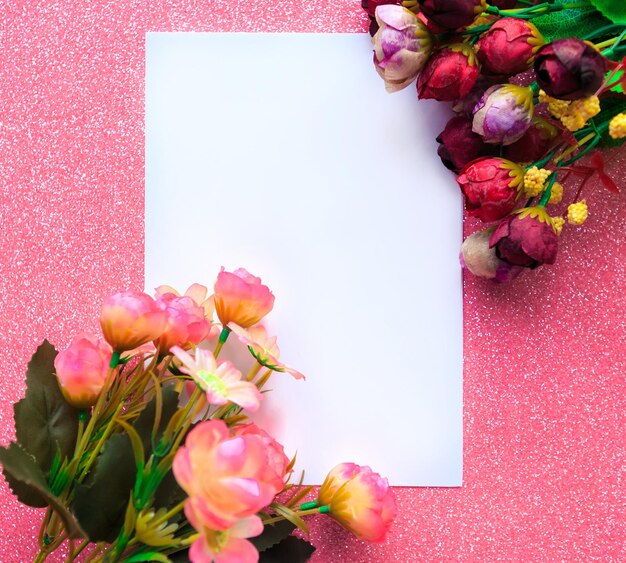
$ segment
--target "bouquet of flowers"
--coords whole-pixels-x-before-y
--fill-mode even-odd
[[[314,549],[308,542],[291,534],[297,528],[307,534],[306,515],[327,514],[362,540],[382,541],[396,513],[396,502],[386,480],[367,467],[345,462],[332,469],[314,500],[302,503],[313,489],[291,481],[295,458],[289,459],[275,439],[247,418],[261,406],[266,384],[274,372],[303,380],[303,375],[281,362],[275,336],[270,336],[260,321],[273,308],[274,296],[261,280],[242,269],[231,272],[221,270],[210,297],[206,287],[194,283],[182,296],[171,287],[159,286],[155,298],[132,290],[112,295],[104,302],[100,317],[103,339],[81,334],[60,354],[45,340],[28,364],[26,396],[14,406],[17,441],[0,450],[5,478],[20,501],[32,507],[47,507],[39,535],[39,562],[62,546],[70,563],[82,553],[88,561],[176,561],[244,563],[264,560],[306,561]],[[245,366],[218,358],[229,335],[246,353]]]
[[[555,262],[559,238],[566,224],[577,228],[586,221],[591,193],[584,188],[594,174],[609,192],[619,191],[604,169],[605,160],[599,148],[621,146],[626,138],[626,5],[623,0],[551,0],[543,2],[522,0],[428,0],[362,0],[371,21],[375,67],[390,92],[401,90],[416,80],[418,98],[452,102],[455,113],[437,139],[440,144],[438,153],[444,165],[457,174],[457,182],[463,194],[467,213],[492,226],[470,235],[462,245],[461,264],[475,275],[501,282],[513,279],[523,271]]]

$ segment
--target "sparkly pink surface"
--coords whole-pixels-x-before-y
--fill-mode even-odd
[[[626,560],[626,267],[626,201],[596,190],[586,228],[563,235],[559,262],[501,287],[470,278],[465,280],[464,485],[461,489],[397,489],[401,514],[386,544],[366,545],[353,539],[328,520],[313,521],[312,539],[318,547],[314,562],[465,561],[613,561]],[[45,336],[61,348],[77,330],[95,330],[99,303],[110,291],[143,286],[144,70],[144,38],[146,31],[249,31],[362,32],[367,27],[357,3],[337,0],[232,2],[228,1],[16,0],[0,7],[0,211],[2,220],[1,341],[5,356],[0,402],[0,424],[3,444],[12,437],[12,403],[21,397],[26,360]],[[17,563],[32,560],[40,511],[19,506],[2,484],[0,561]],[[626,154],[610,163],[614,178],[626,189]]]

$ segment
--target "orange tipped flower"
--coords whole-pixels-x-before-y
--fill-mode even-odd
[[[325,480],[319,492],[318,504],[322,506],[329,506],[329,514],[339,523],[360,539],[375,542],[383,541],[389,528],[397,513],[396,500],[386,480],[366,466],[361,466],[351,463],[343,463],[332,469]]]
[[[106,299],[103,305],[100,318],[101,327],[104,337],[117,353],[134,349],[161,336],[166,327],[168,316],[167,312],[161,310],[155,301],[145,293],[133,291],[128,291],[115,294]]]
[[[231,321],[243,328],[247,328],[257,323],[273,309],[274,297],[269,288],[261,283],[261,279],[252,275],[244,269],[240,268],[231,273],[225,271],[223,267],[217,278],[214,288],[214,302],[217,315],[222,324],[226,327]]]

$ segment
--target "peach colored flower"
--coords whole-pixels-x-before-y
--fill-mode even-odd
[[[283,446],[279,443],[269,434],[254,423],[250,423],[239,427],[235,430],[235,436],[242,436],[251,435],[258,436],[262,440],[266,448],[268,456],[268,464],[274,471],[279,478],[283,480],[287,472],[287,468],[290,462],[289,458],[285,455]]]
[[[396,501],[386,479],[375,473],[368,466],[361,466],[351,463],[343,463],[332,469],[326,478],[319,492],[318,501],[320,505],[329,505],[329,515],[360,539],[375,542],[383,541],[389,528],[397,513]]]
[[[198,424],[188,435],[184,446],[179,448],[173,462],[173,472],[178,483],[189,496],[185,505],[185,513],[196,529],[228,530],[240,519],[254,515],[260,510],[270,504],[277,493],[284,488],[284,483],[269,464],[267,448],[262,438],[256,435],[231,436],[226,423],[221,420],[210,420]]]
[[[296,379],[305,379],[304,375],[292,368],[279,361],[280,351],[275,336],[270,337],[265,328],[261,325],[256,325],[246,329],[243,328],[234,323],[229,323],[228,327],[232,332],[236,334],[240,341],[247,346],[253,357],[263,366],[277,372],[286,372],[292,375]]]
[[[106,383],[112,351],[109,345],[94,337],[83,335],[75,338],[69,347],[57,355],[54,361],[57,379],[61,390],[67,402],[78,408],[86,408],[92,406],[97,400]]]
[[[166,326],[168,317],[166,312],[161,310],[153,299],[145,293],[133,291],[127,291],[114,294],[106,299],[101,310],[100,322],[104,337],[114,350],[118,352],[134,349],[148,342],[159,338]]]
[[[186,296],[179,297],[172,293],[164,293],[157,297],[157,305],[168,314],[168,321],[163,334],[155,341],[155,345],[162,353],[166,353],[174,346],[179,346],[186,349],[203,341],[209,334],[211,324],[205,317],[205,310],[190,297]]]
[[[248,410],[253,411],[257,410],[260,405],[262,395],[253,383],[241,380],[242,376],[241,372],[235,368],[231,362],[225,361],[218,364],[213,354],[209,351],[198,348],[195,351],[195,359],[181,348],[174,345],[170,350],[184,365],[178,369],[183,373],[189,375],[206,394],[209,403],[215,405],[223,405],[232,402]]]
[[[203,528],[199,522],[198,530],[202,535],[190,546],[189,556],[192,563],[256,563],[259,559],[259,554],[253,544],[245,539],[243,539],[260,535],[263,530],[263,524],[258,516],[250,516],[239,520],[227,531],[217,531]],[[190,519],[191,524],[196,528],[196,524]]]
[[[216,313],[221,322],[226,327],[231,321],[242,327],[247,328],[257,323],[268,313],[273,309],[274,297],[269,288],[261,283],[261,279],[252,275],[242,268],[237,269],[233,273],[227,272],[222,267],[214,287],[214,296]]]

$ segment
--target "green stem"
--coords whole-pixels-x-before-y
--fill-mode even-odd
[[[327,506],[322,506],[320,507],[314,508],[307,510],[294,511],[294,515],[301,517],[316,514],[326,514],[330,512],[329,507]],[[288,519],[283,515],[277,516],[262,521],[264,525],[271,524]]]
[[[552,173],[548,185],[545,190],[537,206],[543,207],[547,204],[550,198],[552,189],[558,175],[557,173]]]
[[[229,336],[231,331],[228,327],[224,326],[219,336],[218,343],[213,353],[216,359]]]

